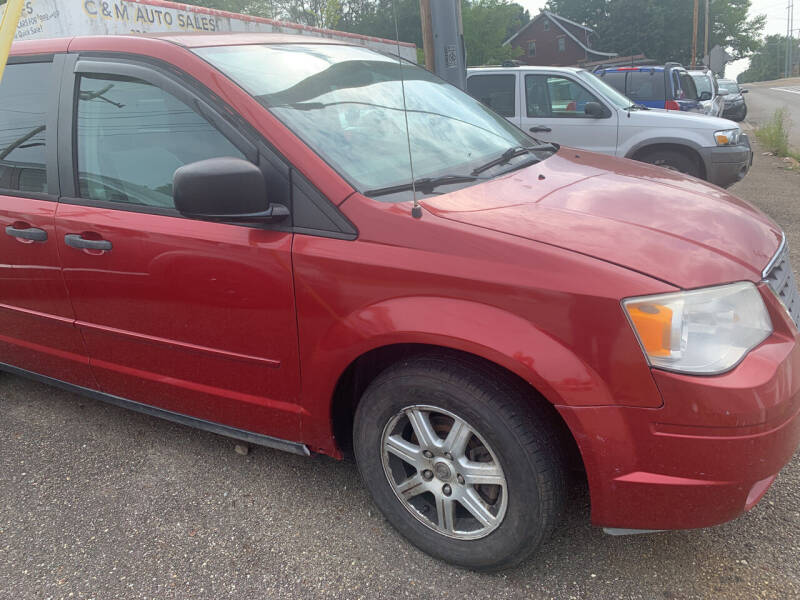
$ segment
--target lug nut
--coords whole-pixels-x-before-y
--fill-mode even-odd
[[[453,459],[452,455],[448,452],[444,454],[444,457],[448,460],[453,460]]]
[[[423,452],[423,456],[429,459],[434,457],[432,452],[428,450],[424,450]]]
[[[445,484],[442,489],[443,494],[446,496],[450,496],[452,492],[451,486],[449,484]]]
[[[431,470],[425,469],[427,470],[423,470],[422,475],[425,480],[430,480],[433,478],[433,474]]]
[[[464,485],[465,481],[464,477],[462,475],[458,474],[457,476],[457,480],[459,484]]]

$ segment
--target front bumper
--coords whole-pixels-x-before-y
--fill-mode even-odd
[[[721,187],[726,188],[743,179],[749,171],[752,164],[753,156],[748,136],[742,133],[740,145],[734,146],[725,146],[702,148],[701,153],[705,166],[707,181]]]
[[[687,376],[654,370],[654,377],[664,400],[660,410],[613,406],[591,407],[557,407],[577,439],[585,465],[590,488],[593,524],[609,528],[657,530],[707,527],[734,519],[757,504],[800,443],[800,349],[795,328],[773,295],[765,293],[776,332],[733,370],[720,376],[706,377]]]

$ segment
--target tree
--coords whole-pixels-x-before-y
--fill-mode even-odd
[[[504,0],[466,0],[462,6],[462,17],[467,59],[469,66],[501,63],[505,60],[514,58],[520,50],[509,46],[502,46],[503,42],[530,20],[529,13],[521,5]]]
[[[691,64],[693,0],[672,0],[668,3],[661,0],[548,0],[547,8],[557,14],[594,28],[600,38],[598,49],[623,55],[644,54],[658,62],[675,61]],[[710,0],[709,49],[718,44],[724,47],[734,60],[748,55],[758,48],[766,17],[762,15],[748,19],[751,0]],[[703,48],[704,11],[700,11],[698,48]],[[701,62],[702,56],[697,56],[697,61]]]
[[[751,57],[749,68],[740,74],[737,80],[741,83],[745,83],[757,81],[768,81],[781,78],[785,76],[786,47],[787,37],[778,35],[769,35]],[[800,56],[800,41],[794,39],[793,56]]]

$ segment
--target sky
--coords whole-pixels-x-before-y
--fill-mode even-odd
[[[750,15],[767,14],[767,20],[764,35],[775,34],[785,34],[786,32],[788,18],[786,9],[788,0],[751,0],[751,6]],[[729,64],[726,70],[726,77],[733,78],[746,69],[749,63],[749,59],[743,59]],[[532,17],[538,14],[539,10],[544,7],[546,0],[514,0],[529,10]],[[800,0],[795,2],[796,8],[794,23],[795,28],[800,28]],[[796,36],[800,32],[795,31]],[[701,11],[703,2],[701,1]]]

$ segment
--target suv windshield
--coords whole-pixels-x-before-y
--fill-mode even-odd
[[[736,94],[740,93],[739,87],[737,82],[733,81],[719,80],[719,86],[720,90],[724,90],[730,94]]]
[[[411,164],[415,180],[441,178],[450,184],[468,185],[478,178],[473,172],[512,149],[533,148],[531,152],[512,152],[511,159],[501,161],[481,175],[480,180],[502,172],[501,165],[530,163],[532,159],[541,161],[552,153],[553,147],[536,147],[536,141],[473,98],[422,68],[364,48],[343,45],[294,43],[198,48],[195,52],[235,81],[285,124],[359,191],[380,190],[411,183]]]
[[[619,108],[625,109],[635,104],[633,101],[622,94],[597,76],[585,70],[580,70],[575,74],[604,95],[606,99]]]

